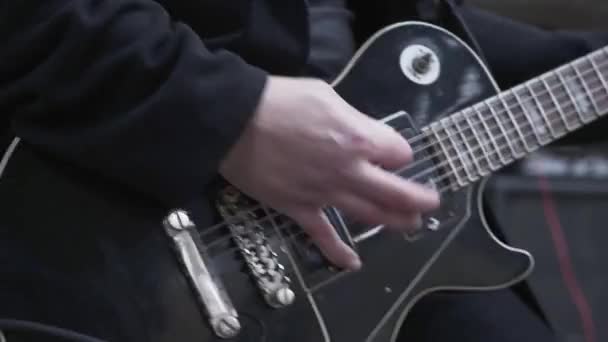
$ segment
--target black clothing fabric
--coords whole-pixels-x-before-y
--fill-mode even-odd
[[[375,2],[364,0],[347,2],[349,10],[340,9],[341,1],[310,0],[310,10],[304,0],[158,0],[44,0],[1,1],[0,7],[0,113],[9,130],[44,152],[171,206],[190,198],[214,179],[219,162],[252,116],[269,74],[312,75],[331,80],[358,44],[381,27],[398,21],[416,18],[435,3],[397,0]],[[65,322],[62,326],[113,341],[145,341],[155,330],[153,313],[136,311],[129,303],[150,301],[128,290],[134,288],[128,276],[116,277],[112,270],[100,270],[100,284],[111,284],[111,290],[98,284],[94,287],[70,273],[56,273],[42,260],[29,255],[27,246],[0,240],[0,274],[11,277],[0,281],[0,317],[15,317]],[[509,290],[465,295],[434,294],[421,301],[409,315],[402,341],[511,342],[520,341],[555,342],[550,330]],[[474,35],[499,83],[505,87],[607,43],[605,33],[581,34],[545,31],[466,7],[459,10]],[[98,250],[101,256],[119,264],[123,256]],[[352,38],[343,40],[339,37],[348,25],[352,25]],[[120,288],[121,298],[109,296]],[[139,324],[127,326],[122,318]]]
[[[353,49],[376,30],[391,23],[416,17],[418,2],[390,0],[379,3],[351,0],[346,4],[352,14],[353,39],[340,39],[347,31],[350,14],[339,8],[344,2],[335,0],[325,2],[311,1],[311,10],[305,0],[221,1],[160,0],[48,1],[24,0],[1,2],[0,7],[0,107],[3,124],[26,142],[49,154],[171,206],[187,201],[215,178],[219,162],[237,138],[255,109],[269,73],[289,75],[313,75],[330,80]],[[562,50],[572,51],[570,55],[579,54],[596,46],[595,36],[561,35],[532,31],[529,56],[516,56],[512,70],[497,70],[497,75],[505,79],[521,76],[534,63],[518,62],[537,55],[539,41],[551,42],[554,53],[546,54],[553,60],[563,59]],[[491,64],[500,64],[505,54],[489,51]],[[480,40],[494,39],[481,31]],[[315,49],[309,49],[311,40],[318,44]],[[333,14],[341,20],[327,20]],[[488,30],[494,34],[506,34],[497,30]],[[508,51],[525,51],[525,47]],[[506,29],[521,30],[514,26]]]
[[[346,5],[344,0],[309,0],[310,36],[310,48],[306,74],[315,77],[331,82],[340,72],[348,62],[354,53],[356,47],[354,35],[352,31],[354,17],[353,14]]]
[[[209,30],[210,43],[206,46],[192,28],[176,21],[156,2],[144,0],[67,1],[59,0],[5,1],[0,4],[0,93],[0,112],[10,120],[10,129],[24,141],[60,159],[96,173],[112,181],[121,183],[168,205],[181,203],[200,191],[216,173],[219,161],[238,136],[254,109],[265,83],[266,71],[247,63],[237,53],[219,49],[221,37],[212,35],[218,31]],[[224,8],[200,0],[201,7],[196,12],[219,16],[218,25],[227,20],[219,14]],[[212,28],[210,17],[192,22],[203,22]]]
[[[254,112],[268,74],[305,75],[308,70],[310,31],[309,12],[306,0],[238,0],[234,1],[212,0],[202,1],[180,0],[87,0],[75,1],[53,0],[24,0],[0,2],[0,99],[1,125],[41,151],[172,207],[188,201],[215,178],[219,162],[235,141]],[[402,14],[408,11],[388,11],[388,6],[400,7],[398,0],[376,4],[354,1],[363,10],[358,27],[370,28],[389,23],[393,15],[368,25],[370,9]],[[316,50],[313,58],[325,59],[323,51]]]

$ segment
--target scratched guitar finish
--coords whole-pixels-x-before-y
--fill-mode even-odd
[[[551,142],[594,121],[608,110],[608,57],[603,49],[502,93],[476,54],[453,34],[432,25],[412,22],[395,24],[380,31],[366,42],[332,86],[357,109],[389,124],[406,137],[416,153],[413,164],[395,172],[401,176],[434,187],[441,192],[442,207],[424,217],[423,226],[413,234],[388,233],[380,226],[367,226],[341,214],[338,208],[327,208],[328,217],[341,237],[360,254],[365,266],[356,273],[332,268],[294,222],[225,184],[211,201],[214,213],[203,210],[204,198],[182,208],[160,208],[130,194],[122,193],[40,155],[16,138],[0,165],[0,205],[16,209],[3,214],[0,220],[22,232],[31,226],[46,226],[39,240],[52,246],[58,269],[94,268],[103,264],[94,248],[120,255],[115,279],[129,278],[132,293],[117,287],[117,297],[139,303],[141,310],[131,314],[147,316],[148,341],[318,342],[395,341],[411,307],[423,296],[439,290],[489,290],[507,287],[525,278],[534,267],[531,254],[500,242],[485,220],[481,199],[485,181],[493,172]],[[103,276],[83,271],[93,283]]]

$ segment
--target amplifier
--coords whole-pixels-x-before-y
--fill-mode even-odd
[[[560,177],[535,176],[533,171],[539,169],[528,168],[528,175],[516,174],[500,174],[489,179],[486,195],[487,204],[493,214],[495,223],[509,244],[531,251],[536,261],[535,269],[528,280],[528,286],[535,296],[547,319],[563,342],[591,342],[608,341],[608,282],[608,180],[601,166],[590,173],[591,167],[579,167],[579,177],[570,177],[568,170],[576,170],[571,162],[559,169],[562,173]],[[594,158],[596,167],[600,164]]]
[[[541,150],[531,155],[518,164],[518,174],[536,176],[547,176],[574,179],[603,179],[608,180],[608,146],[591,145],[586,147],[565,147]]]

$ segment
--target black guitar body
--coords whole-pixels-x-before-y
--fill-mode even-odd
[[[207,200],[196,200],[185,208],[196,226],[187,229],[237,313],[240,332],[233,338],[219,338],[209,323],[208,312],[171,236],[163,223],[171,208],[163,208],[105,183],[89,174],[62,164],[16,140],[5,156],[0,181],[0,238],[14,243],[14,249],[0,252],[0,266],[26,257],[41,268],[26,275],[40,287],[40,293],[52,296],[45,304],[80,308],[82,321],[68,322],[45,316],[48,323],[65,327],[79,327],[91,333],[115,332],[112,327],[101,327],[92,320],[97,316],[114,317],[116,325],[138,334],[122,336],[125,341],[180,342],[200,341],[313,342],[394,341],[409,310],[422,296],[438,290],[490,290],[509,286],[522,279],[532,270],[532,258],[528,253],[504,245],[492,234],[484,219],[480,201],[483,182],[461,190],[444,192],[441,209],[429,216],[420,235],[412,237],[385,232],[372,234],[371,230],[329,210],[338,230],[362,256],[364,268],[354,274],[331,269],[305,241],[291,238],[282,228],[286,221],[279,217],[262,223],[260,228],[290,279],[289,286],[295,297],[293,303],[284,307],[273,307],[266,303],[234,240],[216,240],[230,236],[230,229],[205,228],[218,222],[218,212],[212,213]],[[336,90],[349,102],[362,111],[385,121],[412,137],[422,127],[444,116],[496,94],[498,90],[489,74],[476,55],[452,34],[436,27],[419,23],[403,23],[386,28],[370,39],[334,84]],[[404,50],[417,45],[433,50],[440,64],[439,78],[425,85],[425,78],[414,82],[403,69],[408,57]],[[10,283],[14,276],[26,271],[2,266],[1,281]],[[233,326],[228,322],[223,328],[229,331]],[[60,285],[53,279],[64,279]]]

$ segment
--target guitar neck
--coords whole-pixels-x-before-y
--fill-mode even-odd
[[[463,187],[560,138],[587,125],[608,112],[608,48],[603,48],[503,92],[480,103],[473,105],[424,127],[423,131],[430,142],[437,148],[440,160],[450,178],[450,184],[455,188]]]

